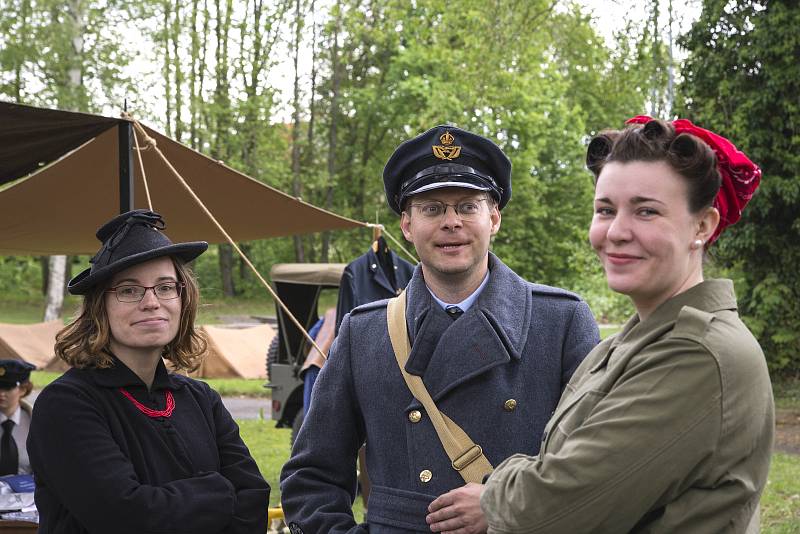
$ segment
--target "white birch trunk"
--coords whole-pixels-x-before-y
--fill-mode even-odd
[[[66,256],[60,255],[49,257],[49,274],[46,307],[43,320],[46,322],[60,318],[62,313],[64,297],[64,288],[66,268]]]

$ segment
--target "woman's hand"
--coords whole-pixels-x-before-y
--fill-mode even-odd
[[[433,532],[442,532],[448,534],[481,534],[486,532],[488,525],[480,506],[480,498],[484,490],[484,484],[469,483],[463,486],[440,496],[429,505],[426,520]]]

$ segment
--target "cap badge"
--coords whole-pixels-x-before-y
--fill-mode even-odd
[[[0,376],[4,376],[6,373],[6,369],[4,367],[0,367]]]
[[[455,140],[453,135],[448,131],[440,136],[441,145],[433,145],[432,148],[434,156],[439,159],[446,160],[452,160],[458,157],[460,154],[462,146],[454,145],[453,144]]]

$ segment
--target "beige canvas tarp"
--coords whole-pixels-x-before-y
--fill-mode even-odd
[[[0,189],[0,255],[93,254],[99,247],[94,235],[99,226],[119,212],[119,128],[125,120],[0,103],[0,160],[0,185],[21,177],[18,173],[38,169],[24,179]],[[315,207],[234,170],[151,129],[145,128],[160,149],[236,242],[265,238],[360,227],[364,224]],[[167,222],[166,234],[174,241],[204,240],[213,243],[225,242],[224,237],[182,187],[164,162],[152,148],[141,152],[154,210],[162,214]],[[39,157],[54,157],[31,151],[41,150],[51,130],[57,142],[71,150],[55,161],[45,159],[41,168],[35,165]],[[148,208],[139,162],[134,148],[134,202],[136,208]],[[70,128],[83,134],[69,137]]]
[[[270,325],[265,324],[251,327],[235,328],[205,325],[201,327],[208,340],[208,352],[202,364],[191,376],[203,378],[266,378],[266,352],[269,345],[276,332]]]
[[[54,352],[55,336],[65,325],[59,320],[49,322],[23,325],[13,324],[0,324],[0,359],[13,359],[22,360],[35,365],[39,369],[43,369],[52,364],[55,358]]]

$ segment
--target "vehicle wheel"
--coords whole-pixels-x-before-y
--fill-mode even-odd
[[[272,364],[278,361],[279,345],[279,336],[276,332],[276,334],[272,339],[269,345],[266,355],[266,365],[267,379],[271,381],[272,380],[272,376],[271,372]]]
[[[294,447],[293,446],[302,424],[304,419],[304,412],[302,406],[297,412],[295,416],[293,421],[292,428],[290,436],[290,446]]]

